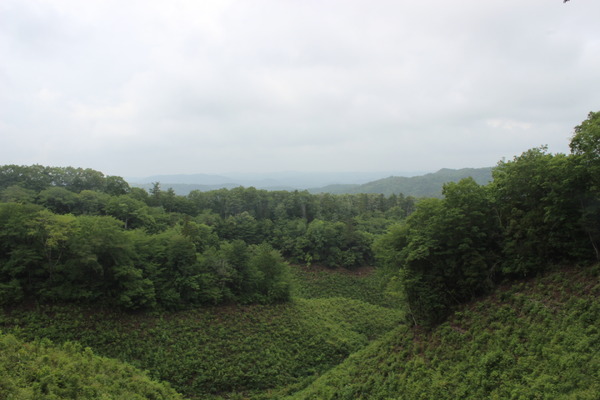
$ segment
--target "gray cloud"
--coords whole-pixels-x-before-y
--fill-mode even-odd
[[[595,16],[600,15],[600,2],[584,2],[493,0],[488,2],[425,0],[419,2],[305,1],[141,1],[5,0],[0,6],[0,157],[2,163],[68,165],[96,168],[107,173],[128,176],[173,173],[304,170],[342,171],[363,170],[433,170],[443,167],[473,167],[494,165],[501,157],[510,157],[536,145],[548,144],[551,151],[566,152],[572,128],[600,105],[600,27]]]

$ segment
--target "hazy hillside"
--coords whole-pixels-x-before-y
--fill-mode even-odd
[[[159,182],[163,189],[172,188],[179,195],[186,195],[193,190],[207,191],[225,188],[229,189],[241,186],[269,190],[304,190],[312,188],[338,184],[357,185],[373,181],[389,175],[414,176],[423,173],[414,171],[390,172],[366,172],[282,172],[260,173],[233,173],[226,176],[221,175],[199,174],[158,175],[146,177],[127,177],[126,180],[133,186],[147,189],[151,188],[154,182]]]
[[[485,184],[492,180],[491,173],[492,167],[484,168],[442,169],[436,172],[423,175],[417,175],[413,172],[407,172],[383,178],[378,177],[385,176],[383,172],[320,173],[292,173],[252,174],[239,174],[228,176],[202,174],[182,175],[159,175],[141,178],[126,178],[131,186],[143,188],[147,190],[153,188],[153,183],[158,182],[162,189],[172,188],[179,195],[186,195],[194,190],[205,191],[217,190],[223,188],[230,189],[241,186],[267,190],[308,190],[313,193],[349,194],[372,193],[388,195],[402,193],[407,196],[420,197],[441,197],[442,187],[445,182],[455,182],[467,177],[473,177],[478,184]]]
[[[311,193],[353,194],[360,193],[378,193],[386,195],[397,194],[403,193],[405,196],[422,197],[441,197],[443,184],[449,182],[457,182],[462,179],[467,177],[471,177],[479,184],[486,184],[492,180],[492,167],[486,168],[467,168],[455,170],[453,169],[442,169],[434,173],[419,176],[407,177],[393,176],[359,185],[331,185],[319,188],[309,189]]]

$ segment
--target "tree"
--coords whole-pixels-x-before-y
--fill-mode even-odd
[[[110,200],[110,196],[108,194],[101,192],[89,190],[82,190],[77,196],[77,200],[76,205],[74,209],[74,213],[80,215],[100,215],[104,213],[106,206]]]
[[[578,203],[578,174],[573,169],[573,164],[565,154],[548,154],[545,146],[528,150],[510,161],[500,163],[493,171],[494,180],[491,187],[499,220],[503,230],[504,273],[522,276],[543,271],[550,264],[575,260],[580,257],[584,246],[585,237],[580,224],[580,213]]]
[[[600,191],[600,112],[590,112],[587,119],[579,125],[575,127],[573,137],[571,138],[570,147],[572,154],[576,156],[581,164],[587,168],[592,182],[592,189],[596,191]]]
[[[289,299],[290,295],[290,287],[288,266],[284,261],[280,253],[267,244],[264,243],[254,247],[252,256],[250,258],[249,263],[250,271],[259,271],[257,286],[258,294],[262,295],[263,302],[270,303],[285,301]]]
[[[149,227],[154,224],[154,220],[149,213],[148,207],[142,202],[128,195],[120,195],[122,196],[111,197],[105,207],[106,213],[124,222],[125,226],[125,229]]]
[[[63,214],[71,213],[73,211],[77,204],[78,199],[76,194],[62,187],[51,187],[40,192],[37,197],[37,202],[43,205],[54,213]]]
[[[574,129],[574,134],[570,142],[570,146],[574,168],[574,175],[578,177],[579,189],[577,196],[581,212],[581,216],[580,223],[588,238],[595,255],[596,260],[600,260],[600,112],[590,112],[587,119]]]
[[[134,265],[135,254],[132,240],[124,230],[122,222],[114,218],[105,216],[79,216],[75,222],[76,228],[70,238],[68,244],[69,256],[65,263],[63,271],[63,283],[56,286],[56,291],[62,300],[79,301],[101,301],[105,303],[129,309],[136,309],[146,307],[153,307],[155,303],[155,295],[153,283],[144,275],[143,271]]]
[[[395,226],[388,234],[378,241],[375,247],[378,259],[386,265],[388,270],[396,269],[399,281],[406,296],[407,304],[413,320],[421,324],[429,325],[441,321],[454,306],[487,291],[491,285],[491,276],[499,257],[496,240],[498,236],[498,226],[492,210],[490,197],[486,187],[479,186],[473,179],[469,178],[456,183],[450,183],[444,186],[444,199],[426,199],[419,202],[416,210],[403,224]]]
[[[0,191],[0,201],[4,202],[27,203],[33,203],[35,198],[35,193],[33,190],[27,189],[17,185],[12,185]]]
[[[114,196],[123,195],[128,193],[132,190],[129,185],[122,177],[116,176],[107,176],[104,183],[103,187],[103,191],[109,195]]]

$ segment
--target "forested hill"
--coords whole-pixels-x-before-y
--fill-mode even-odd
[[[392,176],[363,184],[357,185],[345,184],[337,185],[330,185],[320,188],[308,189],[312,193],[350,194],[365,193],[372,193],[388,195],[403,193],[405,196],[422,197],[441,197],[444,183],[451,182],[457,182],[464,178],[472,177],[477,183],[483,185],[489,183],[492,179],[492,167],[482,168],[442,169],[434,173],[419,176],[409,177]]]

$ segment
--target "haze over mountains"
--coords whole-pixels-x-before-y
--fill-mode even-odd
[[[389,176],[414,176],[426,173],[426,171],[387,171],[365,172],[307,172],[288,171],[284,172],[254,173],[229,173],[225,175],[205,174],[187,174],[157,175],[146,177],[139,177],[125,178],[129,183],[135,186],[145,186],[159,181],[162,188],[172,187],[179,194],[187,194],[187,190],[194,190],[179,185],[187,185],[200,186],[199,190],[208,190],[241,186],[248,187],[252,186],[258,189],[275,190],[302,190],[336,184],[362,184]]]
[[[307,190],[312,193],[350,194],[355,193],[379,193],[387,195],[403,193],[403,194],[418,197],[440,197],[443,184],[451,181],[455,182],[466,177],[473,177],[478,184],[485,184],[491,180],[491,173],[492,167],[481,168],[443,169],[433,173],[415,172],[294,172],[256,173],[238,173],[225,175],[195,174],[159,175],[125,179],[133,186],[149,189],[157,181],[163,189],[173,188],[177,195],[186,195],[193,190],[207,191],[225,188],[229,189],[241,186],[267,190]]]

